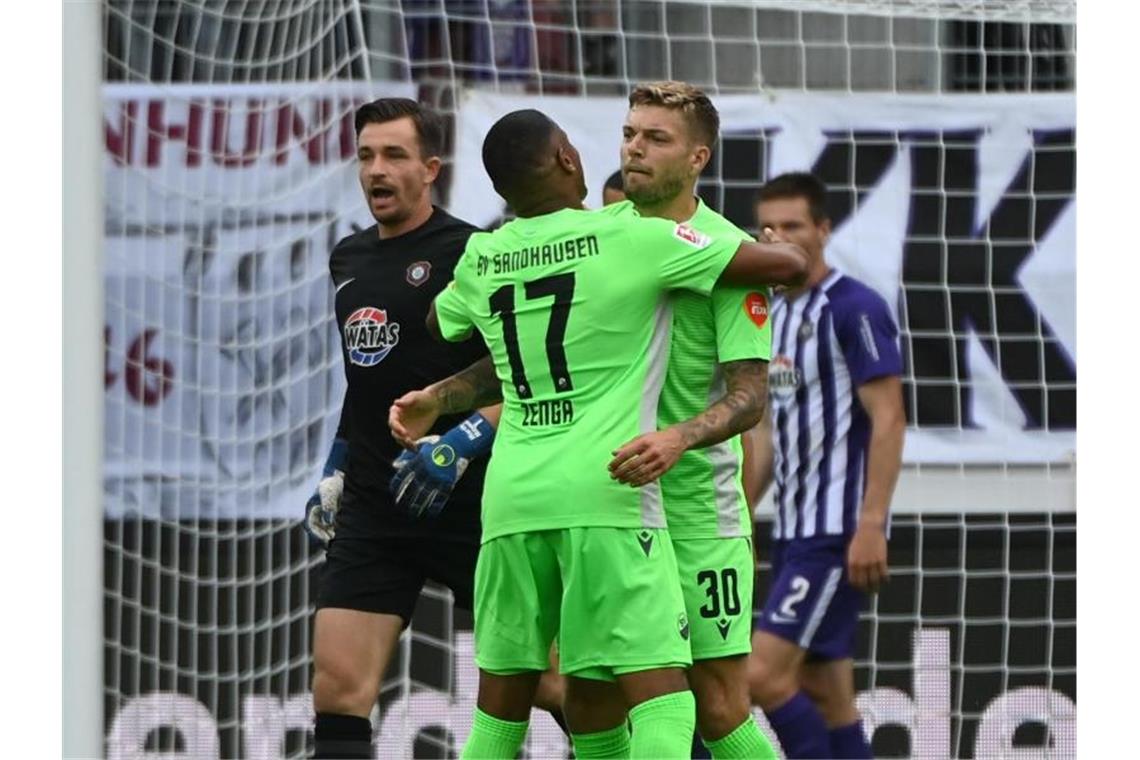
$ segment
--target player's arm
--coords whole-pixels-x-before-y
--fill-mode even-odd
[[[426,319],[426,326],[428,331],[432,338],[439,342],[446,342],[440,326],[435,301],[433,300],[429,307],[428,313]]]
[[[767,394],[767,362],[757,359],[726,362],[720,365],[726,386],[726,393],[709,407],[694,417],[662,430],[640,435],[616,451],[609,465],[611,477],[621,482],[638,487],[657,479],[675,465],[685,451],[703,448],[719,443],[756,425],[762,416]]]
[[[770,285],[798,286],[805,281],[808,271],[808,260],[806,252],[799,246],[791,243],[745,241],[740,244],[735,254],[721,274],[717,284],[724,285]]]
[[[412,391],[396,399],[389,411],[389,423],[393,436],[407,449],[393,463],[395,473],[388,484],[396,504],[415,516],[436,515],[444,508],[452,491],[471,461],[490,452],[501,413],[501,404],[496,403],[501,390],[489,355],[460,372],[419,391]],[[426,435],[440,415],[467,411],[478,410],[442,435]]]
[[[901,467],[901,459],[906,422],[902,401],[901,382],[899,376],[883,376],[860,385],[857,390],[859,402],[867,413],[871,426],[868,456],[866,489],[857,526],[848,551],[848,571],[851,582],[855,587],[865,591],[874,591],[888,576],[886,529],[889,506]]]
[[[416,440],[427,434],[439,416],[489,407],[489,411],[497,427],[502,397],[501,384],[497,378],[492,360],[489,354],[463,370],[420,390],[411,391],[396,399],[389,411],[389,426],[394,438],[407,448],[414,449]]]
[[[455,487],[471,462],[478,458],[489,454],[492,448],[501,405],[478,410],[442,435],[429,435],[416,440],[416,449],[403,451],[393,463],[394,474],[389,483],[389,489],[397,505],[415,517],[436,516],[444,509]]]
[[[769,488],[774,477],[774,453],[772,441],[770,408],[765,404],[763,416],[758,424],[741,435],[744,452],[742,478],[744,491],[750,508],[754,508]]]
[[[743,460],[742,484],[750,512],[754,511],[756,506],[770,486],[774,476],[774,450],[772,439],[770,408],[766,403],[763,416],[759,424],[742,434]],[[753,540],[752,545],[755,566],[759,571],[759,553],[760,539],[754,515],[752,521]]]
[[[389,411],[389,424],[393,435],[406,449],[393,463],[395,473],[388,486],[398,505],[415,516],[439,514],[470,461],[491,452],[499,409],[480,409],[441,436],[427,435],[440,415],[492,406],[500,400],[493,365],[488,356],[456,375],[456,382],[440,381],[420,391],[413,391],[395,400]],[[469,260],[466,252],[455,269],[455,277],[434,299],[425,318],[426,330],[437,340],[459,342],[469,339],[475,327],[469,303],[473,296]],[[487,388],[494,384],[496,396],[481,402],[477,388]]]

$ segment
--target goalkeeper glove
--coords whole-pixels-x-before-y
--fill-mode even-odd
[[[405,451],[392,463],[396,472],[388,485],[397,505],[414,517],[435,516],[443,509],[456,484],[472,460],[490,451],[496,431],[483,415],[477,412],[441,437],[433,435],[418,439],[416,452]]]
[[[327,545],[334,537],[336,513],[339,509],[344,486],[344,474],[347,457],[348,441],[342,438],[335,438],[323,469],[322,476],[315,491],[306,504],[306,529],[311,537]]]

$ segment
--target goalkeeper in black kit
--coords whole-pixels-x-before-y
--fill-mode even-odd
[[[457,345],[443,346],[428,335],[424,320],[434,296],[451,280],[453,270],[475,228],[431,204],[431,188],[439,172],[443,131],[439,116],[410,99],[385,98],[361,106],[355,118],[359,180],[376,225],[340,240],[329,260],[347,383],[338,431],[316,493],[307,505],[306,528],[328,548],[319,594],[315,622],[313,687],[316,758],[372,758],[370,714],[402,629],[408,625],[426,579],[449,586],[459,607],[472,607],[475,565],[480,543],[480,497],[498,409],[487,409],[468,417],[442,418],[415,452],[402,450],[388,431],[387,413],[395,398],[464,369],[487,353],[478,337]],[[553,674],[545,676],[535,700],[560,718],[561,684]]]

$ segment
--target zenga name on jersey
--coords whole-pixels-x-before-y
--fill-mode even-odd
[[[569,424],[573,419],[573,402],[567,399],[559,400],[555,399],[530,403],[525,401],[522,405],[524,414],[522,425],[526,427]]]

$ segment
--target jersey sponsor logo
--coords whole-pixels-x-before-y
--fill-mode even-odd
[[[390,321],[385,310],[370,306],[360,308],[349,315],[344,324],[344,343],[351,363],[363,367],[371,367],[382,361],[399,341],[400,326],[398,322]]]
[[[769,308],[768,300],[764,294],[758,292],[754,292],[749,294],[745,297],[744,304],[744,309],[746,314],[753,322],[757,327],[761,328],[768,322]]]
[[[698,231],[686,224],[682,223],[676,225],[673,232],[675,237],[691,245],[696,248],[704,248],[708,246],[710,242],[710,238],[706,235]]]
[[[406,281],[413,286],[418,287],[428,280],[430,276],[431,266],[430,262],[426,261],[418,261],[409,265],[406,271]]]
[[[800,372],[795,366],[791,358],[784,355],[777,355],[770,361],[768,379],[770,395],[777,401],[787,401],[793,397],[801,382]]]

